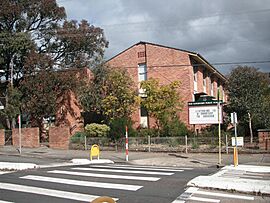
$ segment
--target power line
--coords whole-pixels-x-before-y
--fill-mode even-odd
[[[202,66],[213,66],[228,65],[232,65],[255,64],[259,64],[270,63],[270,59],[269,61],[250,61],[234,62],[220,62],[204,64],[180,64],[164,65],[151,65],[146,67],[151,68],[169,68],[182,67],[191,66],[195,67]],[[121,66],[121,68],[139,68],[136,66]]]

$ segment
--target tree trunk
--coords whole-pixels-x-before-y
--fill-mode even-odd
[[[253,133],[252,128],[251,117],[250,113],[248,113],[249,121],[250,137],[250,143],[253,143]]]

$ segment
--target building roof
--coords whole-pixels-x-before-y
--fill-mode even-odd
[[[139,42],[131,46],[114,56],[108,60],[107,61],[107,62],[113,59],[130,49],[134,47],[135,46],[142,44],[146,45],[147,44],[149,45],[161,47],[175,50],[183,52],[185,52],[191,56],[192,56],[201,64],[196,64],[199,65],[206,65],[209,69],[213,71],[213,75],[215,73],[221,78],[226,81],[228,79],[213,66],[204,58],[198,53],[189,51],[187,50],[167,46],[153,43],[142,41]]]

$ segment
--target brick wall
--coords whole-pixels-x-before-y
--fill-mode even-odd
[[[5,133],[4,129],[0,129],[0,146],[4,146],[5,144]]]
[[[155,78],[159,80],[162,85],[168,84],[173,81],[177,80],[181,82],[181,86],[179,90],[184,105],[183,110],[180,114],[180,118],[184,123],[188,125],[188,102],[192,101],[193,96],[194,92],[193,69],[191,65],[191,56],[188,52],[177,49],[172,48],[153,44],[149,43],[139,43],[134,45],[108,61],[109,66],[116,68],[125,67],[133,79],[135,83],[135,88],[138,88],[140,86],[138,80],[138,64],[142,63],[146,63],[147,67],[147,78]],[[198,89],[197,87],[198,92],[203,92],[203,72],[206,67],[199,67],[198,70]],[[139,109],[134,112],[132,116],[133,121],[135,122],[134,127],[137,128],[140,122],[140,113]],[[210,95],[210,88],[211,83],[209,77],[207,77],[206,91]],[[215,80],[214,85],[214,96],[216,96],[217,90],[217,84]],[[154,126],[154,120],[149,118],[150,122],[150,127]]]
[[[69,147],[70,130],[68,126],[64,127],[50,127],[49,130],[49,144],[50,148],[55,149],[68,149]]]
[[[21,146],[24,147],[35,148],[40,147],[39,132],[39,128],[22,128],[21,131]],[[19,129],[17,128],[13,129],[12,130],[12,141],[14,146],[18,147],[19,145]]]
[[[270,150],[270,129],[266,130],[258,130],[259,144],[259,148],[263,150]]]

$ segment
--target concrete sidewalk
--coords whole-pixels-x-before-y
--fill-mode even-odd
[[[141,152],[137,152],[129,151],[129,164],[153,165],[158,166],[193,167],[191,168],[206,167],[213,167],[217,166],[218,158],[218,154],[216,153],[167,153]],[[42,163],[45,164],[46,162],[51,163],[68,162],[73,159],[89,159],[90,155],[90,151],[80,150],[57,150],[46,147],[34,148],[22,148],[22,154],[19,154],[16,148],[12,146],[5,146],[0,148],[0,161],[7,161],[11,159],[15,160],[18,162],[22,161],[29,160],[33,163],[38,164]],[[270,154],[239,154],[239,164],[260,165],[266,165],[270,166]],[[100,151],[100,159],[108,159],[114,162],[119,163],[126,163],[125,158],[125,151],[116,152],[114,151]],[[222,154],[222,165],[229,165],[233,163],[233,154]]]
[[[195,178],[188,182],[188,186],[193,186],[201,188],[207,188],[225,190],[235,191],[239,192],[250,193],[263,194],[270,195],[270,167],[268,166],[243,165],[240,165],[236,167],[230,166],[223,167],[220,171],[213,175],[207,176],[199,176]]]

